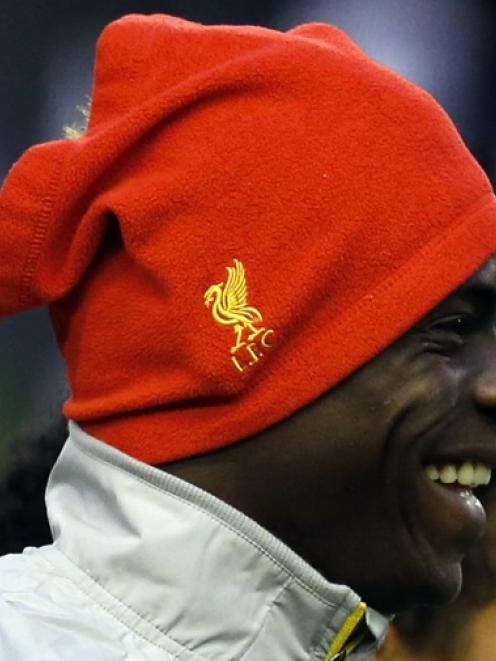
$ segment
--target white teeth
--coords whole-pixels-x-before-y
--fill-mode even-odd
[[[454,465],[450,464],[442,467],[440,471],[440,481],[444,484],[454,484],[457,480],[457,471]]]
[[[469,462],[465,462],[457,471],[458,482],[462,485],[467,486],[472,485],[474,481],[474,468],[473,464]]]
[[[483,464],[476,464],[474,470],[474,483],[484,485],[488,485],[491,480],[491,469]]]
[[[433,465],[429,465],[425,467],[425,471],[427,475],[428,478],[434,481],[438,480],[439,478],[439,473],[437,468]]]
[[[424,471],[427,477],[433,481],[439,481],[444,484],[452,484],[457,483],[461,485],[473,488],[483,485],[487,485],[491,480],[491,468],[484,464],[467,461],[459,466],[452,464],[446,464],[438,466],[432,464],[425,466]]]

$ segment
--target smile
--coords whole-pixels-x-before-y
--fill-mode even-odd
[[[444,558],[443,565],[446,570],[446,563],[459,562],[483,531],[486,518],[484,508],[479,498],[479,492],[491,482],[492,472],[496,465],[495,447],[479,444],[469,448],[460,441],[446,450],[438,447],[434,453],[424,457],[421,467],[422,487],[416,492],[422,506],[416,511],[420,517],[426,540],[439,559]]]
[[[424,471],[427,477],[432,481],[447,485],[457,484],[471,489],[487,485],[491,482],[492,471],[491,467],[486,464],[474,461],[466,461],[460,464],[450,463],[430,464],[424,467]]]

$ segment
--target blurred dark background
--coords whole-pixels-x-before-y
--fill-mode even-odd
[[[0,178],[4,178],[10,166],[30,144],[62,137],[64,127],[78,120],[76,106],[84,105],[90,95],[94,48],[98,34],[106,23],[127,13],[168,13],[207,23],[250,23],[285,29],[303,21],[326,21],[342,26],[369,53],[426,88],[438,98],[454,119],[468,144],[494,182],[496,173],[496,4],[490,0],[366,0],[258,0],[249,2],[240,0],[124,1],[2,0],[0,8],[1,106]],[[4,450],[7,440],[28,425],[42,427],[59,409],[66,392],[63,366],[54,343],[45,310],[37,310],[0,323],[0,467],[6,465],[7,457]]]

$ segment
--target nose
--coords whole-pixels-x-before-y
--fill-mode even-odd
[[[496,417],[496,356],[487,357],[483,367],[479,373],[474,384],[474,396],[476,401],[480,408]]]

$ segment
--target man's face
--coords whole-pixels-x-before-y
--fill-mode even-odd
[[[372,605],[390,613],[417,602],[432,603],[454,598],[461,586],[461,559],[484,528],[485,512],[472,489],[458,482],[488,477],[487,467],[496,467],[496,257],[491,260],[471,279],[386,350],[321,399],[269,432],[273,438],[265,439],[258,456],[257,502],[261,495],[271,499],[271,515],[262,511],[252,513],[322,572],[330,580],[351,585]],[[453,484],[436,480],[434,467],[443,479]],[[477,467],[475,477],[470,478],[471,465]],[[270,459],[274,453],[278,456],[277,464]]]
[[[391,613],[418,603],[432,604],[452,599],[461,587],[461,560],[485,526],[485,511],[469,486],[460,485],[475,465],[476,477],[488,478],[488,468],[496,466],[496,257],[400,339],[320,399],[279,424],[246,441],[212,453],[167,466],[168,470],[205,488],[255,519],[284,541],[332,582],[351,585],[369,605]],[[436,472],[453,484],[443,484],[427,474]]]

